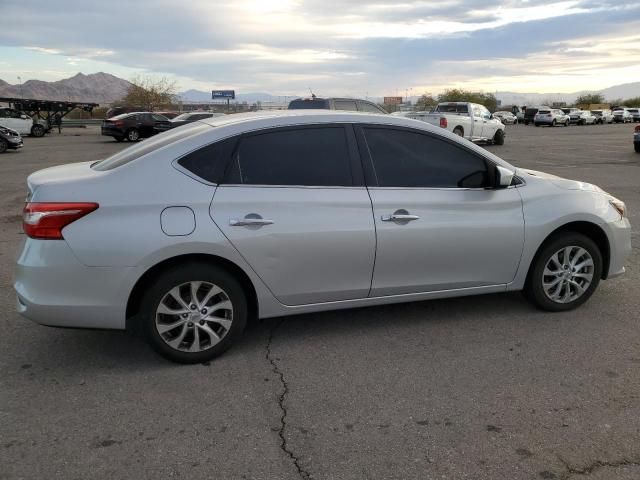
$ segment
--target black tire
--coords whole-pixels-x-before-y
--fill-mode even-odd
[[[132,128],[127,131],[126,137],[129,142],[135,142],[139,140],[140,136],[139,132],[136,128]]]
[[[567,119],[564,124],[565,127],[569,127],[570,123],[569,119],[568,121]]]
[[[3,153],[7,151],[8,147],[8,142],[4,139],[0,138],[0,153]]]
[[[504,131],[499,129],[500,130],[497,130],[493,138],[493,143],[496,145],[504,145],[505,138]]]
[[[248,310],[247,297],[243,288],[236,278],[225,270],[216,266],[198,263],[187,263],[166,271],[158,276],[146,291],[142,299],[140,320],[142,332],[150,345],[157,353],[172,361],[185,364],[200,363],[211,360],[226,351],[242,334],[247,322]],[[196,352],[188,352],[174,348],[166,343],[156,327],[156,311],[161,301],[170,290],[177,286],[196,281],[208,282],[222,289],[227,296],[233,307],[233,312],[231,325],[219,342],[207,349]],[[192,331],[198,328],[194,319]]]
[[[464,135],[463,129],[460,127],[456,127],[453,129],[453,133],[461,137],[465,136]]]
[[[114,139],[118,142],[122,142],[124,141],[124,137],[116,136],[118,137],[114,137]]]
[[[31,129],[31,136],[39,138],[44,136],[46,132],[44,127],[42,125],[38,124],[34,124]]]
[[[557,123],[555,119],[552,121],[552,122],[551,126],[554,127],[555,127]]]
[[[574,309],[586,302],[598,286],[602,272],[602,254],[594,241],[582,234],[571,232],[564,232],[553,236],[545,242],[535,257],[530,267],[528,276],[523,293],[536,307],[543,310],[556,312]],[[565,303],[555,302],[546,295],[543,286],[543,274],[547,263],[554,254],[563,248],[570,246],[576,246],[585,249],[593,259],[592,281],[582,295],[572,301]]]

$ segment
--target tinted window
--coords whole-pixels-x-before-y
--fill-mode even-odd
[[[249,136],[242,139],[238,152],[237,161],[239,166],[240,182],[244,184],[265,185],[343,186],[349,186],[353,184],[345,132],[343,127],[319,127],[317,128],[287,129]]]
[[[168,118],[167,118],[162,115],[156,114],[152,114],[151,117],[156,121],[169,121]]]
[[[181,158],[177,163],[195,175],[203,179],[212,183],[219,183],[224,176],[224,171],[231,157],[234,148],[237,142],[237,137],[225,140],[208,145],[190,153]]]
[[[443,188],[479,188],[488,186],[488,173],[486,163],[484,159],[462,148],[440,139],[421,133],[403,130],[376,128],[365,128],[366,139],[373,163],[379,187],[420,187]]]
[[[451,104],[439,104],[434,111],[441,113],[456,113],[469,114],[468,104],[459,104],[453,103]]]
[[[288,108],[289,109],[329,109],[327,100],[317,99],[298,99],[290,102]]]
[[[334,100],[334,109],[337,110],[353,111],[357,111],[356,102],[353,100]]]
[[[170,144],[201,133],[212,127],[201,123],[192,123],[168,131],[143,141],[125,149],[106,159],[92,165],[93,169],[100,171],[110,170],[130,162],[140,157]]]

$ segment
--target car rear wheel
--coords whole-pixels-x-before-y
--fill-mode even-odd
[[[31,131],[31,135],[35,137],[43,137],[45,134],[45,129],[42,125],[36,124],[32,126]]]
[[[8,142],[5,140],[1,138],[0,139],[0,153],[5,153],[8,148]]]
[[[456,127],[455,129],[454,127],[453,133],[461,137],[463,137],[463,132],[462,128],[458,127]]]
[[[564,123],[565,128],[566,127],[569,127],[570,123],[569,119],[568,121],[567,119]]]
[[[524,293],[534,305],[541,309],[549,311],[564,311],[574,309],[588,300],[597,287],[602,273],[602,255],[596,244],[590,238],[578,233],[568,232],[556,236],[546,244],[536,257],[532,266],[524,289]]]
[[[226,351],[241,335],[246,325],[248,308],[246,295],[242,287],[235,277],[224,270],[215,266],[198,264],[187,264],[168,271],[158,277],[145,294],[142,303],[142,313],[143,331],[147,340],[154,350],[169,360],[181,363],[199,363],[210,360]]]
[[[553,127],[557,126],[555,125],[557,124],[555,118],[552,122],[551,126]]]
[[[140,136],[139,131],[135,128],[133,128],[127,131],[127,140],[131,142],[135,142],[139,140]]]

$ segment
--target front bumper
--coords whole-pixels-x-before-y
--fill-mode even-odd
[[[608,274],[606,278],[610,279],[619,276],[625,272],[624,265],[632,250],[631,241],[631,227],[628,218],[625,217],[616,221],[607,223],[603,225],[606,231],[610,246],[610,258]]]
[[[136,268],[130,267],[89,267],[80,263],[64,240],[39,240],[27,238],[17,263],[14,286],[17,296],[17,309],[20,314],[38,323],[51,326],[89,328],[124,329],[128,296],[133,286]]]

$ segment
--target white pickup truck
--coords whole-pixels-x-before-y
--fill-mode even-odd
[[[438,104],[436,108],[430,112],[413,112],[408,116],[446,129],[469,140],[476,142],[484,141],[500,145],[504,145],[505,133],[505,125],[498,119],[493,117],[487,108],[479,104],[464,102],[447,102]]]

